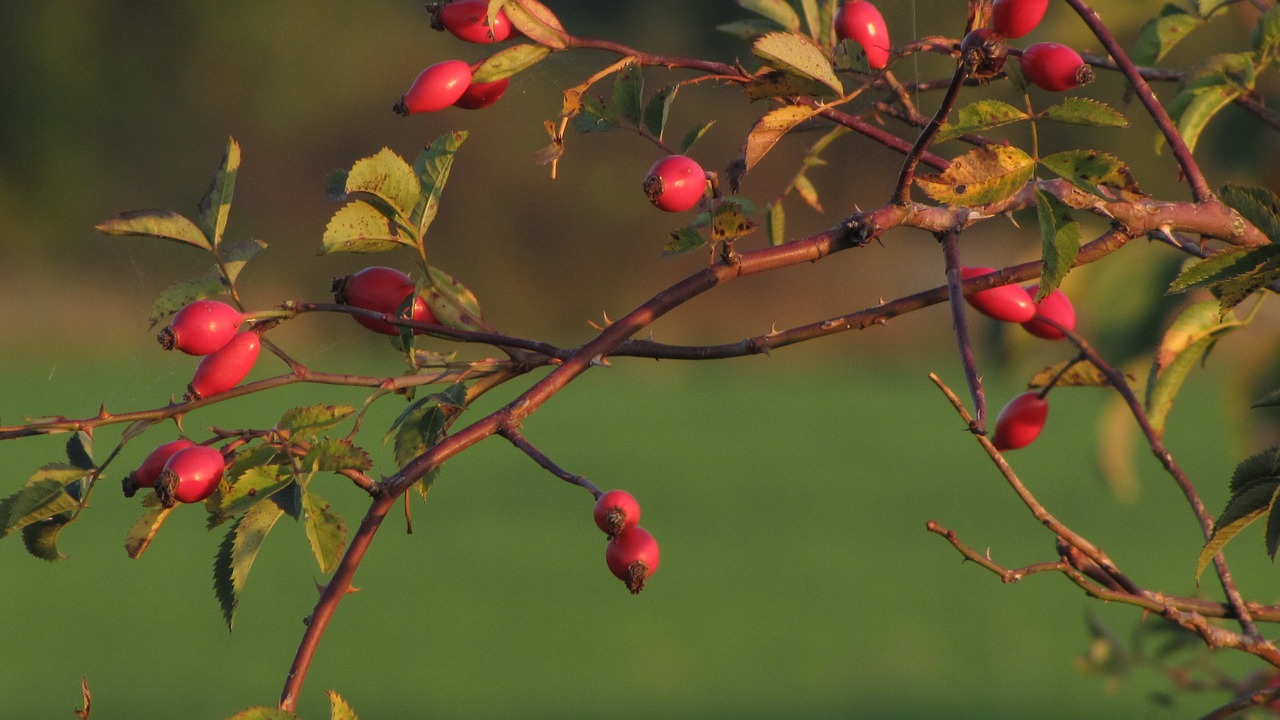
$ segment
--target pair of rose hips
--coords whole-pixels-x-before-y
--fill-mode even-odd
[[[239,327],[245,320],[245,315],[235,308],[223,302],[205,299],[190,303],[177,312],[157,339],[166,350],[176,349],[190,355],[203,356],[188,387],[187,400],[204,398],[230,390],[240,383],[252,369],[260,353],[260,336],[253,330],[240,331]]]
[[[436,317],[422,296],[418,294],[416,284],[408,275],[392,268],[373,266],[333,280],[331,288],[337,303],[385,314],[398,315],[423,323],[437,323]],[[374,332],[394,336],[400,335],[400,327],[382,320],[353,314],[355,321]],[[415,329],[414,333],[419,335],[422,331]]]
[[[1064,333],[1044,319],[1052,320],[1068,330],[1073,330],[1076,322],[1074,307],[1067,296],[1060,290],[1054,290],[1038,304],[1033,299],[1038,290],[1038,284],[1025,288],[1012,284],[992,288],[967,295],[966,300],[979,312],[999,320],[1018,323],[1031,334],[1045,339],[1058,340],[1065,338]],[[1002,451],[1025,447],[1037,438],[1047,421],[1048,401],[1042,392],[1029,391],[1013,398],[998,415],[992,441],[996,448]],[[988,274],[995,269],[987,267],[961,267],[961,276],[966,279]]]
[[[606,550],[606,562],[611,572],[626,584],[632,594],[640,593],[648,579],[659,567],[660,553],[656,539],[646,530],[638,526],[640,507],[635,497],[626,491],[612,490],[600,495],[592,510],[596,525],[610,538]]]
[[[171,508],[177,503],[195,503],[203,501],[213,493],[221,481],[225,466],[225,459],[219,450],[181,438],[155,448],[134,471],[125,476],[122,482],[122,488],[126,497],[131,497],[141,488],[153,488],[162,505]]]
[[[498,101],[509,87],[509,77],[482,83],[473,82],[473,73],[478,65],[470,65],[460,60],[447,60],[430,66],[420,73],[407,91],[393,107],[394,112],[403,115],[438,111],[452,106],[467,109],[481,109]],[[488,44],[504,41],[511,36],[513,28],[505,12],[500,10],[490,25],[487,18],[488,4],[487,0],[462,0],[440,6],[434,14],[432,24],[437,30],[447,30],[456,37],[464,41],[477,44]]]
[[[1086,84],[1094,79],[1093,70],[1075,50],[1057,43],[1049,42],[1033,43],[1022,51],[1020,59],[1021,70],[1027,81],[1045,90],[1059,92]],[[1029,33],[1037,27],[1045,15],[1050,0],[995,0],[992,9],[992,29],[1004,38],[1019,38]],[[986,29],[974,30],[970,35],[981,34]],[[966,38],[966,46],[971,38]]]

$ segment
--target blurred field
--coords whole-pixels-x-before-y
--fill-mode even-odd
[[[922,527],[933,517],[1009,567],[1053,558],[1053,542],[1017,504],[918,366],[821,365],[784,352],[777,357],[701,368],[628,362],[582,379],[529,420],[526,434],[565,466],[605,486],[634,490],[663,549],[663,566],[644,593],[632,598],[603,568],[603,540],[589,520],[590,496],[549,476],[504,443],[492,440],[448,464],[428,503],[416,505],[412,536],[397,518],[387,521],[321,648],[301,708],[306,718],[327,717],[324,689],[342,692],[364,718],[539,718],[1026,717],[1136,717],[1150,710],[1146,692],[1166,685],[1146,670],[1109,696],[1102,680],[1073,671],[1072,659],[1084,650],[1086,608],[1128,629],[1138,613],[1089,601],[1059,577],[1039,576],[1005,587]],[[84,520],[64,533],[65,562],[53,566],[27,557],[15,537],[0,542],[0,617],[8,618],[0,664],[0,718],[68,718],[84,674],[94,692],[94,719],[172,717],[218,720],[249,704],[274,702],[320,579],[300,529],[282,523],[268,540],[250,578],[233,635],[222,625],[208,578],[219,535],[206,533],[197,510],[174,517],[142,560],[128,561],[120,542],[139,509],[107,483]],[[1138,504],[1118,505],[1099,484],[1086,441],[1100,394],[1065,390],[1058,395],[1047,437],[1014,458],[1028,482],[1060,517],[1100,542],[1139,580],[1189,594],[1197,541],[1187,513],[1143,452],[1144,488]],[[5,421],[23,408],[93,413],[99,397],[145,405],[161,400],[184,358],[165,358],[134,368],[121,357],[113,370],[80,358],[6,368]],[[1183,412],[1171,427],[1171,439],[1214,507],[1221,503],[1232,458],[1225,432],[1211,414]],[[275,395],[187,418],[187,429],[269,423],[288,403],[319,399],[314,389]],[[7,442],[0,448],[11,486],[59,453],[62,437]],[[1275,584],[1274,572],[1247,538],[1236,551],[1238,575],[1247,588]],[[362,506],[359,494],[335,477],[327,494],[354,526]],[[128,468],[170,431],[155,429],[120,460]],[[1216,391],[1212,378],[1198,377],[1188,409]],[[1006,397],[1015,388],[995,377],[992,397]],[[1207,709],[1210,698],[1191,698],[1181,711]],[[949,357],[933,368],[960,382]],[[364,434],[373,447],[380,432],[376,418]]]

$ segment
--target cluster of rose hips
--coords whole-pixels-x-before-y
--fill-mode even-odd
[[[203,299],[190,303],[178,311],[157,338],[161,345],[168,350],[176,349],[189,355],[203,356],[188,387],[185,399],[192,400],[204,398],[230,390],[240,383],[252,369],[260,353],[260,335],[254,330],[239,330],[246,316],[231,305],[215,300]]]
[[[658,569],[660,556],[658,543],[648,531],[638,525],[641,513],[639,504],[633,494],[620,490],[613,490],[601,494],[594,505],[593,514],[596,525],[609,537],[606,553],[606,562],[611,572],[626,584],[632,594],[640,593],[647,579]]]
[[[167,508],[172,507],[177,503],[195,503],[202,502],[211,495],[221,482],[225,466],[223,454],[215,448],[197,444],[185,438],[181,438],[156,447],[134,471],[124,477],[122,487],[126,497],[132,497],[141,488],[153,488],[162,505]]]
[[[433,64],[421,72],[393,108],[399,115],[438,111],[450,107],[478,109],[491,105],[500,99],[509,86],[509,77],[483,83],[472,82],[472,76],[476,67],[461,60],[453,59]],[[514,29],[505,13],[500,10],[490,25],[487,21],[488,2],[484,0],[460,0],[435,7],[432,24],[437,30],[446,30],[463,41],[479,44],[490,44],[504,41],[512,36]]]
[[[1033,335],[1050,340],[1065,339],[1064,333],[1047,319],[1069,330],[1075,330],[1076,314],[1069,298],[1060,290],[1055,289],[1038,303],[1033,300],[1039,289],[1038,284],[1027,287],[1012,284],[992,288],[967,295],[966,301],[982,314],[1006,322],[1016,323]],[[1050,388],[1039,391],[1028,391],[1013,398],[1001,411],[997,417],[992,443],[1001,451],[1017,449],[1027,446],[1037,438],[1045,425],[1048,413],[1048,403],[1045,395]],[[965,279],[985,275],[995,270],[989,267],[963,267],[960,275]]]
[[[1093,70],[1074,49],[1052,42],[1038,42],[1028,46],[1020,53],[1020,68],[1027,81],[1045,90],[1059,92],[1087,84],[1094,79]],[[992,9],[992,29],[975,29],[973,38],[966,38],[965,46],[977,41],[991,45],[991,32],[998,34],[1000,40],[1007,38],[1018,38],[1028,34],[1038,26],[1046,12],[1050,0],[995,0]]]

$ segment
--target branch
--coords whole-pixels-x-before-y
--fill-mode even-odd
[[[583,487],[592,493],[597,499],[603,494],[601,490],[583,476],[570,473],[562,468],[537,448],[521,434],[517,428],[508,426],[499,426],[497,433],[510,441],[513,445],[534,460],[537,464],[565,482]]]

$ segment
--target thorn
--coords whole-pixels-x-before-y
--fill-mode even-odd
[[[105,408],[105,403],[100,404],[100,409],[98,415],[98,419],[105,419],[111,416],[108,413]]]
[[[878,304],[882,306],[886,304],[887,303],[886,299],[882,296],[881,297],[880,295]]]
[[[873,324],[883,326],[887,326],[887,318],[881,316],[875,318],[872,322]]]
[[[771,327],[769,332],[764,336],[771,337],[780,334],[780,331],[777,329],[776,322],[775,323],[771,323]]]
[[[1003,214],[1008,221],[1017,229],[1021,229],[1020,225],[1017,221],[1012,211],[1007,211],[1003,213]]]
[[[1178,243],[1171,231],[1171,226],[1166,224],[1161,224],[1157,229],[1162,236],[1168,239],[1171,244],[1178,245]]]
[[[611,363],[602,355],[597,355],[590,360],[590,365],[595,366],[612,367]]]

